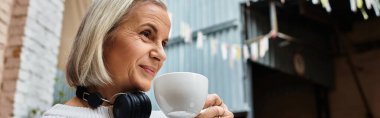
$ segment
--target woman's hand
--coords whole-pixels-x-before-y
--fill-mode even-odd
[[[207,97],[203,110],[200,113],[196,118],[216,118],[214,117],[221,118],[232,118],[234,117],[233,113],[229,111],[227,106],[224,104],[222,100],[218,95],[214,94],[209,94]]]

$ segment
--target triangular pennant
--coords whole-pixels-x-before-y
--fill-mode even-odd
[[[363,0],[356,0],[356,2],[357,8],[362,9],[363,7]]]
[[[203,47],[203,33],[199,31],[197,34],[197,46],[196,44],[197,49],[202,49]]]
[[[227,60],[228,52],[228,48],[226,43],[225,45],[224,41],[221,45],[221,49],[222,55],[223,60]]]
[[[234,62],[236,58],[236,50],[235,46],[231,45],[230,47],[229,45],[229,50],[230,48],[229,53],[230,51],[229,55],[230,57],[229,58],[230,68],[233,69],[234,67]]]
[[[350,0],[350,3],[351,9],[354,13],[355,12],[357,11],[356,2],[356,0]]]
[[[258,58],[259,53],[258,50],[258,43],[254,42],[255,43],[250,44],[250,47],[251,51],[250,49],[251,55],[251,59],[253,60],[257,60]]]
[[[319,4],[319,0],[312,0],[312,3],[315,4]]]
[[[264,38],[260,40],[260,44],[259,47],[260,45],[259,52],[260,50],[259,54],[259,58],[263,58],[268,50],[269,48],[269,39],[266,35],[265,37],[262,37]]]
[[[368,9],[372,9],[373,0],[365,0],[367,10]]]
[[[368,20],[369,17],[367,13],[364,9],[360,9],[363,17],[365,20]]]
[[[181,37],[183,37],[185,42],[188,43],[192,42],[192,31],[189,25],[190,24],[184,23],[186,22],[181,22],[180,26],[181,34],[180,32]]]
[[[217,50],[218,42],[215,38],[210,38],[210,45],[211,51],[211,55],[214,56],[217,54],[218,48]]]
[[[380,16],[380,1],[378,0],[374,1],[372,3],[373,8],[375,12],[376,16]]]
[[[170,40],[172,35],[172,28],[173,30],[172,26],[174,25],[171,25],[168,37],[169,37]],[[171,21],[172,23],[172,13],[170,12],[168,12],[170,22]]]
[[[328,0],[321,0],[322,7],[323,6],[326,10],[326,11],[330,13],[331,12],[331,8],[330,4]]]
[[[249,53],[248,46],[244,44],[243,47],[243,54],[244,60],[245,60],[249,59],[250,55]]]
[[[241,59],[241,50],[242,50],[240,45],[236,45],[235,47],[234,45],[236,53],[235,56],[236,61],[240,61]]]

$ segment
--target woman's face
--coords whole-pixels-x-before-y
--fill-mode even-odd
[[[160,69],[163,63],[166,59],[166,55],[164,51],[164,47],[168,40],[168,36],[170,28],[170,21],[167,13],[165,9],[152,3],[139,3],[131,9],[131,11],[125,18],[122,24],[119,25],[111,35],[111,38],[106,41],[104,48],[104,53],[103,53],[106,66],[112,79],[117,87],[119,87],[125,91],[128,90],[135,90],[146,91],[150,89],[152,79]]]

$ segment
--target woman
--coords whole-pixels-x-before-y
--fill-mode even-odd
[[[152,80],[161,67],[166,58],[164,47],[168,41],[168,36],[171,24],[166,9],[166,5],[160,0],[98,0],[93,3],[83,20],[79,29],[68,61],[67,70],[68,82],[70,86],[77,88],[77,96],[73,98],[64,104],[57,104],[51,109],[44,113],[44,117],[76,117],[80,118],[93,117],[113,117],[115,111],[112,112],[112,107],[116,105],[115,100],[120,93],[135,91],[149,91]],[[209,118],[218,117],[229,118],[234,116],[222,101],[217,95],[213,94],[208,96],[203,111],[196,117],[203,118]],[[95,98],[99,98],[98,105],[92,105],[90,97],[92,93],[97,93]]]

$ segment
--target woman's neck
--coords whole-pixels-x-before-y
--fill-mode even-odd
[[[104,86],[100,87],[92,87],[88,88],[90,92],[99,92],[102,96],[103,98],[107,100],[111,103],[113,103],[114,99],[116,99],[112,97],[118,93],[120,93],[124,91],[118,87],[114,86]],[[88,103],[85,101],[77,97],[73,97],[73,98],[66,102],[65,104],[67,105],[79,107],[89,107]],[[103,102],[102,106],[108,106],[112,104],[106,103],[108,102]]]
[[[119,87],[110,85],[108,86],[97,87],[95,91],[99,92],[103,97],[103,98],[108,100],[113,103],[114,100],[112,100],[116,98],[113,98],[115,94],[116,95],[117,93],[121,93],[124,91]]]

